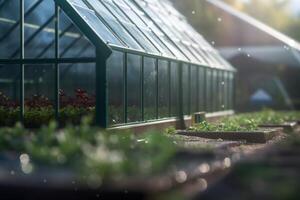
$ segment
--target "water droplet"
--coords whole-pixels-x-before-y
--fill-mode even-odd
[[[193,15],[197,13],[193,10],[192,13]]]
[[[222,18],[220,17],[218,17],[217,21],[220,22],[222,22]]]

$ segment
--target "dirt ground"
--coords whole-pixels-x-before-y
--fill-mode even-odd
[[[246,160],[252,157],[256,157],[261,155],[269,150],[276,148],[277,144],[285,140],[289,135],[283,132],[283,131],[271,140],[264,144],[248,144],[242,141],[239,142],[235,141],[226,141],[219,139],[218,140],[186,136],[175,136],[180,140],[183,147],[191,149],[203,149],[208,151],[212,151],[216,153],[221,152],[226,154],[231,160],[231,166],[243,159]],[[192,198],[196,194],[198,194],[217,184],[221,180],[230,172],[230,168],[220,172],[216,173],[211,176],[204,179],[200,177],[200,178],[189,183],[180,189],[179,193],[183,195],[183,199],[188,199]],[[299,125],[295,133],[300,133],[300,127]]]

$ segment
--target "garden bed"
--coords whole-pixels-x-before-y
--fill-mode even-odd
[[[261,153],[259,157],[253,156],[234,166],[227,177],[222,180],[217,184],[205,192],[198,195],[193,199],[270,199],[300,199],[300,176],[299,172],[300,162],[299,155],[300,157],[300,140],[299,136],[292,136],[282,143],[265,152]]]
[[[283,128],[284,131],[290,133],[290,132],[294,132],[296,129],[298,125],[298,123],[296,122],[286,122],[282,124],[264,124],[258,125],[258,127],[263,128]]]
[[[269,140],[270,140],[276,136],[281,132],[281,129],[274,129],[270,130],[250,131],[178,131],[177,134],[181,135],[199,137],[203,138],[216,139],[228,140],[237,141],[245,141],[248,143],[265,143]]]

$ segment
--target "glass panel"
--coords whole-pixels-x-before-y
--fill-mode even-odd
[[[198,67],[196,66],[191,66],[191,109],[192,113],[198,112],[199,111],[198,108],[198,101],[199,103],[198,96],[199,96],[198,93]]]
[[[143,21],[137,13],[123,1],[121,0],[117,0],[119,1],[114,1],[115,4],[119,5],[120,10],[126,14],[126,15],[131,22],[132,23],[136,25],[143,33],[151,43],[164,55],[169,56],[173,56],[173,55],[170,51],[161,41],[157,35],[155,35],[155,33],[149,29],[147,24]],[[129,3],[128,0],[127,1],[127,3]]]
[[[71,123],[78,124],[81,120],[82,116],[87,115],[93,115],[95,107],[95,87],[96,83],[95,68],[95,63],[79,63],[77,64],[60,64],[60,97],[61,111],[60,109],[61,119],[62,123]]]
[[[78,6],[88,9],[88,8],[85,3],[81,0],[66,0],[73,4],[76,4]]]
[[[88,40],[78,29],[70,20],[65,14],[64,12],[61,12],[60,17],[60,31],[61,31],[59,44],[60,46],[59,51],[60,49],[60,57],[64,58],[68,58],[77,57],[75,58],[84,57],[95,57],[95,48]],[[54,40],[51,45],[54,46]],[[38,54],[42,56],[43,53]],[[48,48],[48,46],[44,48]]]
[[[206,86],[205,77],[205,69],[203,67],[199,67],[198,76],[199,80],[198,78],[198,91],[199,89],[198,93],[199,97],[198,96],[199,100],[199,111],[205,111],[205,90]]]
[[[29,26],[25,26],[24,35],[24,39],[25,57],[30,58],[37,58],[35,57],[43,58],[47,58],[54,57],[54,45],[51,44],[54,42],[55,35],[54,32],[54,22],[55,16],[54,5],[54,1],[43,1],[40,3],[37,1],[33,1],[31,0],[26,2],[31,4],[33,8],[36,5],[35,9],[31,12],[26,16],[24,22]],[[44,55],[40,55],[42,51]],[[47,46],[51,46],[48,49]],[[15,52],[16,55],[19,52]]]
[[[224,72],[224,76],[223,83],[224,81],[223,90],[223,101],[224,109],[227,110],[229,109],[229,94],[228,96],[229,91],[228,88],[229,90],[228,86],[229,88],[228,74],[229,74],[228,72]]]
[[[124,123],[124,90],[123,91],[124,85],[124,53],[116,51],[113,52],[113,53],[107,61],[108,85],[109,107],[109,121],[111,125],[119,124]]]
[[[130,122],[134,122],[141,121],[142,117],[141,116],[141,57],[136,55],[130,54],[128,54],[127,63],[127,113],[127,121]]]
[[[168,62],[163,60],[159,60],[158,67],[158,77],[159,99],[158,97],[159,106],[158,104],[159,110],[158,108],[159,112],[158,113],[160,118],[168,117],[169,115],[169,75]]]
[[[7,1],[2,1],[3,8],[1,9],[0,16],[0,59],[9,58],[15,58],[19,57],[19,54],[18,50],[20,46],[19,22],[19,2],[21,1],[11,1],[5,0]],[[17,54],[12,57],[12,56],[17,50]]]
[[[136,23],[134,22],[130,23],[129,24],[130,20],[124,12],[117,6],[110,1],[103,1],[104,4],[123,26],[127,28],[126,29],[133,37],[137,42],[139,44],[148,52],[155,53],[157,54],[158,52],[157,50],[149,40],[145,36],[142,31],[138,30],[136,26],[131,23]]]
[[[135,39],[147,52],[156,54],[160,53],[158,51],[149,41],[142,32],[139,31],[134,25],[127,23],[123,23],[123,24],[129,32],[133,35]]]
[[[212,112],[212,91],[213,93],[212,88],[212,73],[211,69],[207,68],[206,69],[206,111],[208,112]]]
[[[95,0],[87,0],[87,3],[88,1],[90,7],[94,9],[94,11],[99,15],[97,16],[101,16],[102,20],[104,20],[108,28],[109,26],[114,33],[116,35],[129,47],[133,48],[134,49],[143,50],[140,46],[136,41],[128,32],[117,20],[111,13],[103,4],[103,2]]]
[[[218,84],[219,85],[218,88],[218,108],[219,110],[223,110],[225,109],[224,98],[224,86],[225,84],[223,76],[224,72],[223,71],[219,71],[218,75],[219,79]]]
[[[190,66],[186,64],[183,64],[182,74],[182,78],[183,98],[183,110],[185,115],[191,114],[190,113]]]
[[[24,125],[29,128],[36,128],[49,123],[54,117],[54,111],[53,107],[54,103],[54,88],[55,84],[54,75],[54,65],[43,65],[39,64],[37,65],[25,65],[25,97],[25,110]]]
[[[115,45],[122,46],[122,45],[120,42],[114,35],[99,19],[92,10],[85,9],[78,6],[73,5],[73,6],[78,13],[85,21],[95,32],[102,40]]]
[[[18,121],[19,113],[18,114],[19,109],[20,87],[19,88],[20,82],[20,78],[19,74],[20,70],[20,65],[0,65],[0,127],[3,126],[12,126]]]
[[[229,73],[229,100],[228,107],[229,109],[233,109],[234,97],[235,99],[234,94],[234,77],[233,73]]]
[[[156,59],[145,57],[144,60],[144,119],[147,120],[156,119],[156,102],[157,88],[157,84]]]
[[[218,72],[215,68],[213,71],[213,78],[212,82],[213,88],[212,96],[213,100],[213,111],[217,111],[218,109]]]
[[[174,62],[171,62],[171,115],[174,117],[178,116],[178,98],[179,82],[178,75],[179,71],[178,70],[179,66],[178,63]]]

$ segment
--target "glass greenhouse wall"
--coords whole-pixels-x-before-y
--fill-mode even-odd
[[[96,111],[96,119],[98,124],[104,127],[161,120],[179,116],[179,102],[183,102],[183,112],[186,116],[199,111],[213,112],[233,110],[234,78],[235,71],[202,36],[193,29],[181,14],[176,11],[168,0],[0,0],[0,106],[9,109],[18,119],[23,120],[36,105],[39,111],[45,112],[59,120],[72,116],[73,106],[79,114]]]

